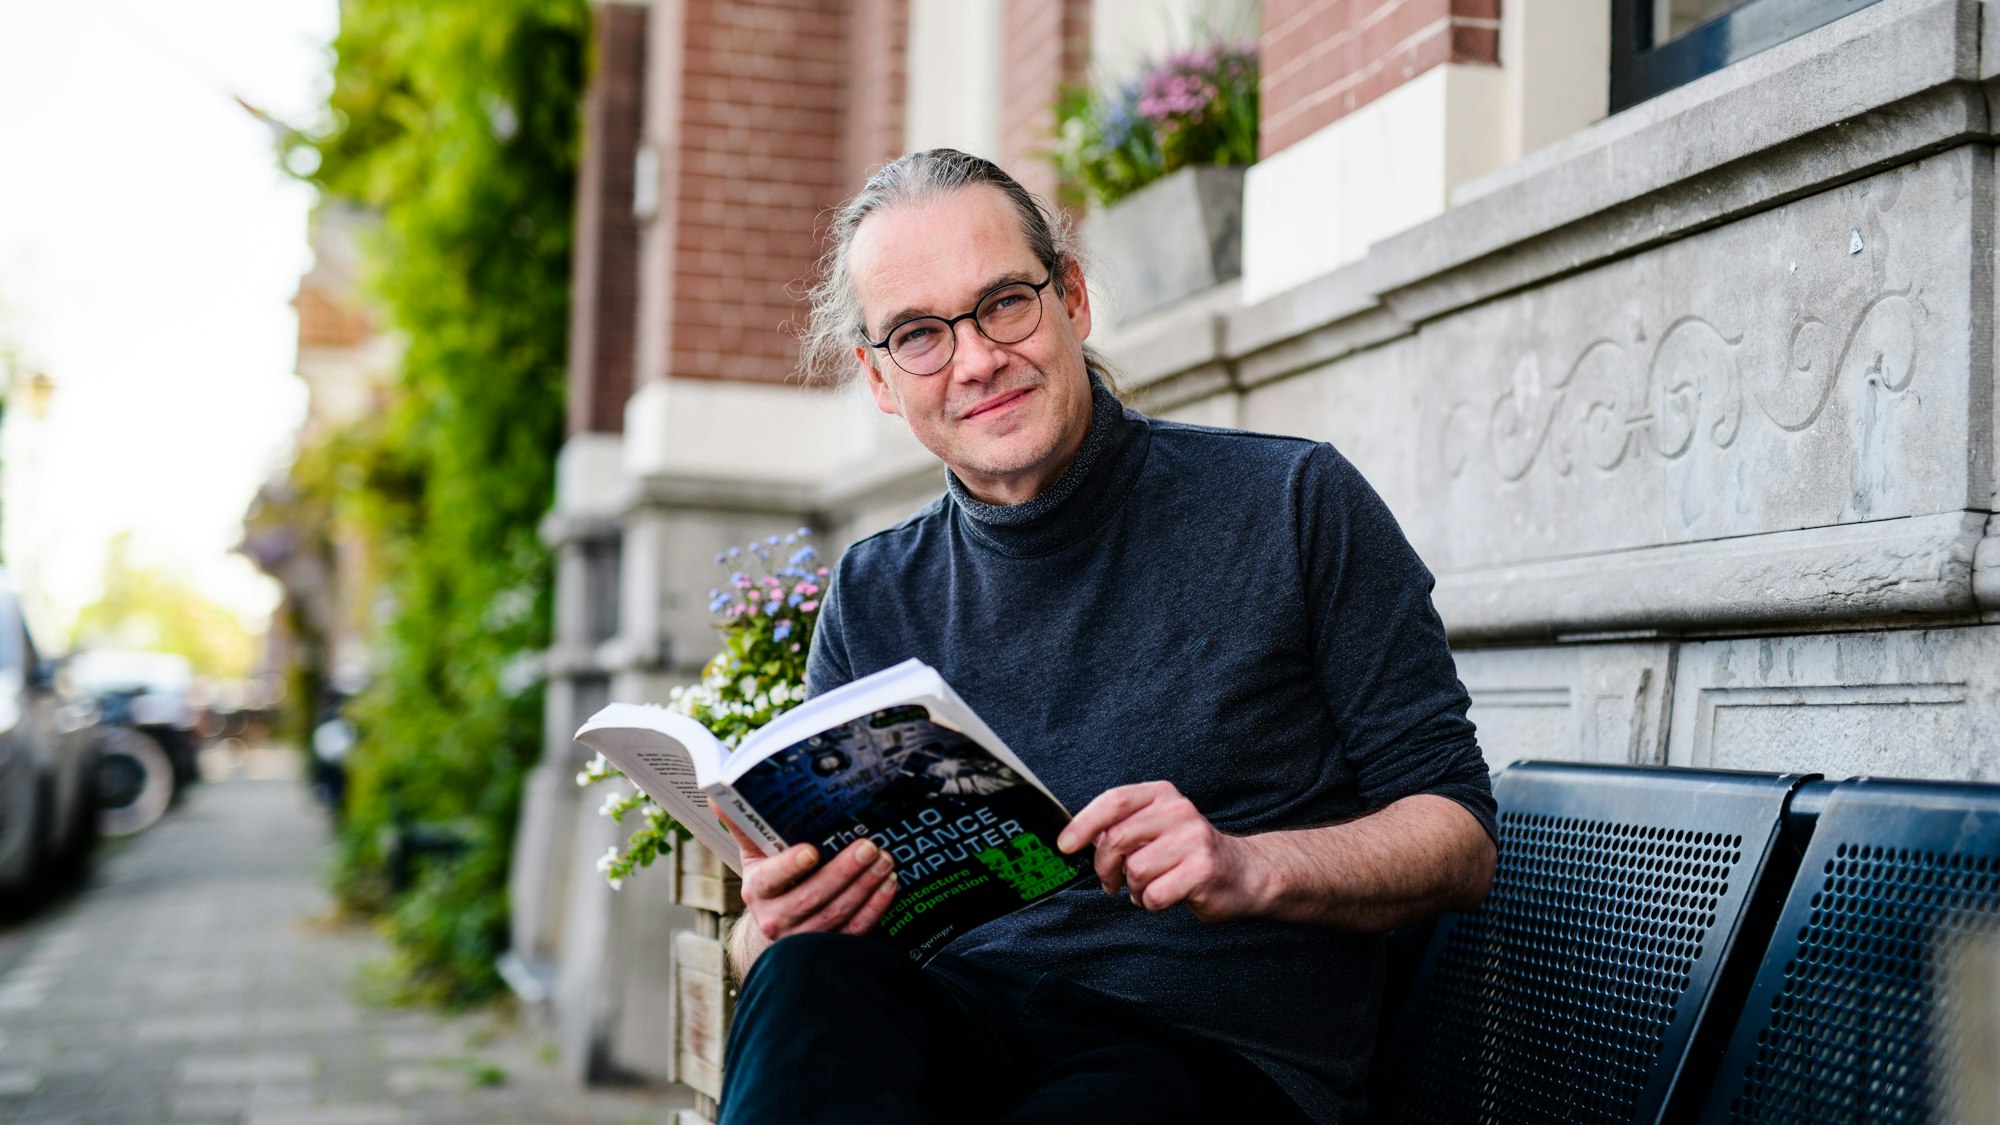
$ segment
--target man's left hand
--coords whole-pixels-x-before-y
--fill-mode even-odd
[[[1156,913],[1184,901],[1201,921],[1216,922],[1259,913],[1263,902],[1256,848],[1248,838],[1223,835],[1168,781],[1156,781],[1110,788],[1086,805],[1058,837],[1058,847],[1067,855],[1095,843],[1095,871],[1107,894],[1128,886],[1134,903]]]

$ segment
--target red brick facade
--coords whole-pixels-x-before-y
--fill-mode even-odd
[[[870,171],[902,154],[904,141],[907,70],[908,0],[851,0],[848,43],[849,71],[846,171],[837,193],[843,197],[858,189]]]
[[[1500,0],[1265,0],[1263,5],[1261,154],[1268,157],[1441,63],[1498,63]]]
[[[635,159],[640,140],[644,80],[647,8],[608,2],[598,6],[595,28],[597,66],[584,107],[584,139],[578,184],[569,348],[567,433],[620,433],[633,382],[638,275],[638,225],[633,211]]]
[[[1008,0],[1005,7],[1005,38],[1001,100],[1001,163],[1031,191],[1048,199],[1057,198],[1058,178],[1053,166],[1042,154],[1050,147],[1054,126],[1054,105],[1062,86],[1084,82],[1088,78],[1089,60],[1090,0]]]

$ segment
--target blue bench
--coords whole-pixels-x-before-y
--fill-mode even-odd
[[[1413,964],[1407,985],[1392,985],[1371,1097],[1374,1120],[1399,1122],[1927,1122],[1938,1112],[1933,1060],[1940,1047],[1932,985],[1938,941],[2000,921],[2000,786],[1863,779],[1831,783],[1808,775],[1535,762],[1515,764],[1496,776],[1501,855],[1492,891],[1482,906],[1402,939]]]

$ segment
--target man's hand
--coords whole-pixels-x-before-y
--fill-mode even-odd
[[[802,843],[768,857],[734,822],[721,818],[738,842],[743,862],[742,893],[748,918],[736,928],[743,936],[731,944],[739,973],[747,973],[750,963],[770,944],[793,933],[836,932],[859,935],[871,929],[893,901],[897,886],[890,857],[865,838],[844,847],[831,861],[821,864],[817,847]]]
[[[1155,913],[1185,901],[1201,921],[1214,922],[1260,913],[1265,897],[1251,840],[1222,834],[1170,782],[1157,781],[1114,788],[1103,793],[1082,809],[1058,838],[1058,847],[1067,855],[1095,843],[1095,871],[1105,892],[1115,894],[1121,886],[1129,887],[1133,903]]]
[[[1169,782],[1157,781],[1109,789],[1083,808],[1057,840],[1066,855],[1096,844],[1095,872],[1107,893],[1127,885],[1135,904],[1156,912],[1184,902],[1204,923],[1255,917],[1378,934],[1430,918],[1444,910],[1469,910],[1484,897],[1495,869],[1495,844],[1472,814],[1448,798],[1424,793],[1407,796],[1359,818],[1336,825],[1234,836],[1220,832]]]

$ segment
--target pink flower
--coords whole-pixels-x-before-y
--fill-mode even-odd
[[[818,600],[810,600],[803,603],[798,607],[801,612],[812,612],[816,610],[820,604]]]

